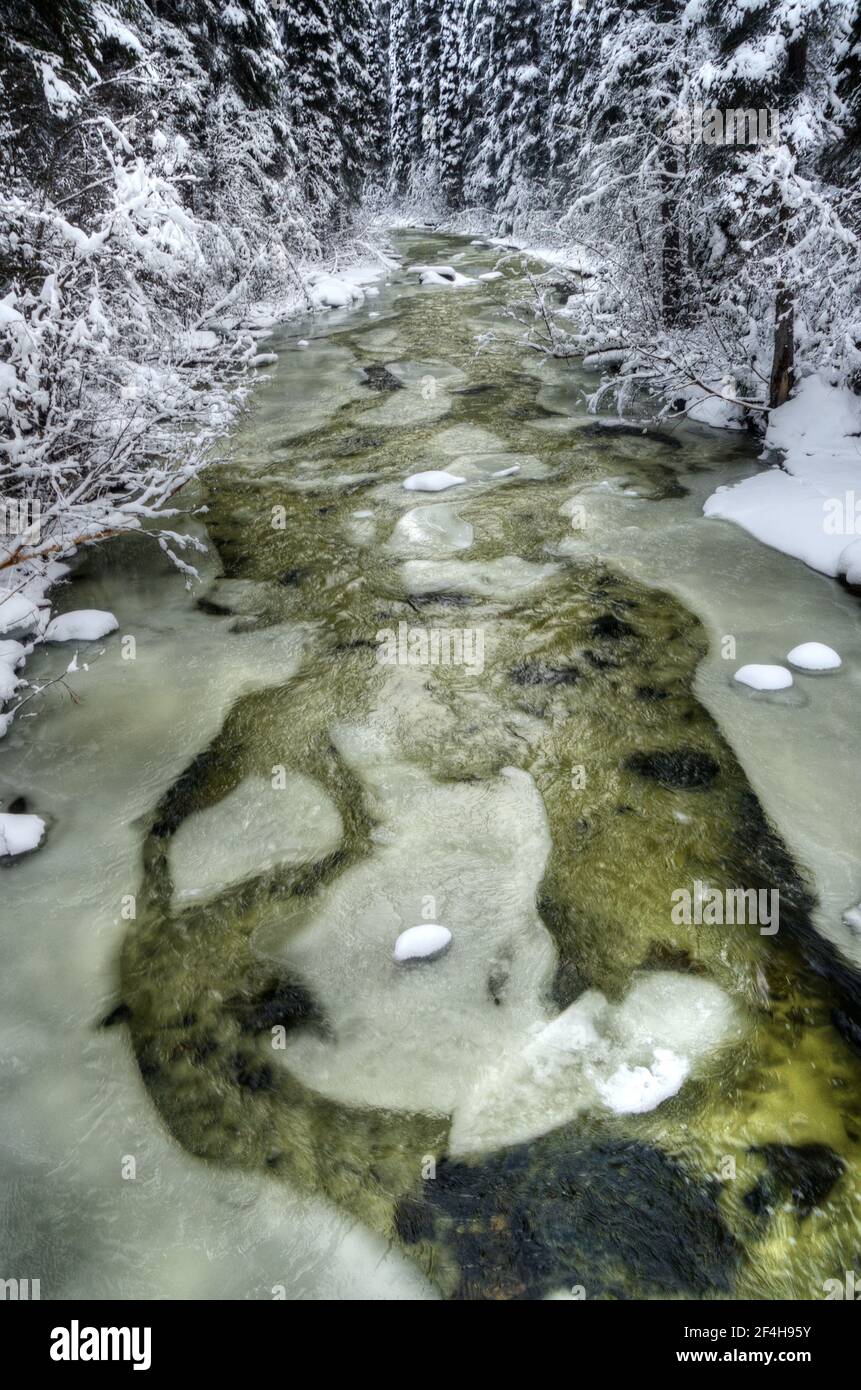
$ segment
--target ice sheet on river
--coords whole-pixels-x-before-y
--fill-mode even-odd
[[[696,1066],[738,1031],[734,1007],[718,985],[673,972],[654,972],[635,981],[622,1003],[614,1006],[593,989],[556,1017],[547,996],[557,951],[534,905],[551,843],[543,802],[529,773],[511,767],[478,782],[440,782],[409,760],[411,726],[418,724],[432,738],[451,736],[453,715],[431,698],[421,671],[398,671],[389,676],[367,724],[337,726],[332,742],[363,785],[374,828],[371,853],[336,879],[310,909],[286,919],[279,909],[256,931],[255,948],[307,983],[331,1027],[327,1034],[305,1029],[290,1035],[278,1059],[305,1084],[347,1103],[439,1112],[453,1116],[453,1144],[460,1150],[491,1147],[545,1132],[588,1108],[629,1112],[653,1109],[681,1088]],[[446,955],[404,970],[391,960],[400,934],[425,918],[453,932]]]
[[[361,730],[343,730],[336,739],[343,753],[361,771],[378,827],[372,856],[344,873],[323,895],[317,911],[297,932],[295,922],[275,923],[256,943],[278,955],[307,982],[332,1026],[334,1037],[320,1037],[307,1030],[292,1035],[279,1059],[306,1084],[345,1101],[395,1108],[450,1112],[463,1095],[465,1085],[505,1047],[513,1033],[524,1037],[530,1026],[545,1021],[540,998],[553,963],[554,949],[534,907],[535,891],[550,844],[541,797],[528,773],[508,768],[490,782],[441,785],[415,765],[385,761],[386,745]],[[454,933],[446,955],[406,971],[391,959],[397,937],[427,914]]]
[[[402,556],[423,556],[428,557],[445,555],[453,551],[467,549],[471,546],[473,538],[473,528],[471,524],[461,519],[454,507],[445,502],[417,507],[404,514],[397,523],[386,548],[393,553]]]
[[[561,566],[553,563],[541,564],[525,560],[518,556],[508,555],[491,560],[477,561],[415,559],[405,562],[401,568],[401,575],[407,592],[414,594],[426,594],[450,592],[463,593],[504,603],[513,600],[558,574]]]
[[[343,830],[339,812],[325,792],[306,776],[286,772],[277,778],[249,777],[218,803],[185,819],[171,840],[169,858],[176,899],[203,898],[225,887],[284,864],[293,864],[320,859],[339,845]]]

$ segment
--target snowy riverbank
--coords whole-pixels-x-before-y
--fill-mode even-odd
[[[780,464],[730,487],[722,487],[709,497],[704,508],[705,516],[734,522],[759,540],[831,577],[842,577],[851,585],[861,584],[861,399],[845,387],[831,384],[823,375],[814,375],[801,381],[793,398],[771,413],[765,439],[766,451],[779,450],[783,456]]]
[[[52,683],[68,685],[69,679],[90,669],[80,650],[118,628],[117,618],[109,612],[64,613],[60,620],[53,606],[82,542],[89,545],[127,531],[151,535],[191,583],[198,571],[176,552],[201,551],[204,544],[198,537],[160,529],[162,522],[190,512],[165,503],[173,497],[167,490],[161,505],[124,509],[118,504],[109,515],[98,505],[43,510],[31,526],[0,536],[0,739],[6,734],[18,712]],[[177,486],[185,486],[210,460],[267,369],[277,363],[277,354],[265,350],[266,341],[279,326],[300,316],[354,308],[379,293],[376,283],[397,266],[397,258],[389,249],[362,243],[359,256],[346,264],[306,265],[299,268],[297,283],[285,292],[244,307],[241,312],[210,315],[190,337],[189,350],[208,377],[208,389],[200,393],[199,409],[185,421],[190,453],[196,454],[194,466],[177,477]],[[27,660],[44,643],[63,643],[68,651],[51,680],[29,683],[25,673]],[[0,827],[0,857],[36,848],[45,833],[43,823],[24,836],[21,823],[6,814]],[[134,419],[135,396],[127,395],[103,404],[106,431],[123,432]],[[6,364],[0,379],[0,399],[13,396],[20,383],[14,364]],[[167,397],[171,374],[143,362],[138,370],[148,376]],[[137,436],[139,454],[157,446],[157,431]],[[240,376],[234,372],[238,355],[245,361]]]

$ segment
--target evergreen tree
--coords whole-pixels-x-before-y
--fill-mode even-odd
[[[384,82],[377,6],[371,0],[338,0],[337,12],[340,43],[339,60],[340,89],[343,105],[340,113],[343,154],[342,182],[345,196],[353,203],[359,198],[365,181],[381,175],[386,153],[386,122]]]
[[[317,210],[321,223],[332,225],[340,220],[343,210],[339,200],[345,157],[339,127],[339,114],[342,109],[342,92],[339,78],[338,47],[331,5],[325,0],[286,0],[282,14],[287,88],[287,106],[301,161],[300,176],[304,195],[311,208]]]
[[[449,208],[459,208],[462,202],[464,175],[465,98],[463,76],[464,52],[462,25],[463,5],[456,0],[443,0],[440,23],[438,108],[437,129],[440,186]]]
[[[391,0],[389,22],[389,89],[391,182],[395,191],[402,194],[407,191],[411,175],[419,161],[421,149],[421,107],[417,99],[415,70],[418,57],[418,35],[415,0]]]
[[[541,12],[538,0],[494,0],[488,59],[488,121],[485,155],[487,180],[496,191],[498,204],[511,214],[530,197],[534,203],[540,199],[539,187],[545,164],[541,127],[541,92],[543,79],[540,67]]]

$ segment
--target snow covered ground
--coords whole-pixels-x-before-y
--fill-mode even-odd
[[[721,487],[705,501],[705,516],[734,522],[759,540],[832,577],[842,576],[851,584],[861,584],[861,399],[844,387],[833,386],[820,374],[802,380],[795,396],[771,414],[765,441],[767,450],[781,450],[783,463],[730,487]]]

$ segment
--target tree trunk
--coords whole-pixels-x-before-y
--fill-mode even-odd
[[[675,153],[669,153],[665,158],[661,179],[662,198],[661,207],[662,237],[662,293],[661,312],[664,327],[670,329],[678,326],[680,315],[682,268],[681,240],[676,193],[676,179],[678,172],[678,161]]]
[[[774,409],[782,405],[788,398],[794,382],[794,303],[792,294],[785,282],[780,282],[777,287],[775,312],[774,348],[770,379],[769,408]]]
[[[794,299],[792,291],[786,280],[780,279],[777,284],[775,302],[775,319],[773,353],[769,393],[769,409],[776,409],[788,399],[794,381]],[[788,244],[791,234],[792,214],[786,206],[782,206],[779,215],[779,225],[784,246]]]

